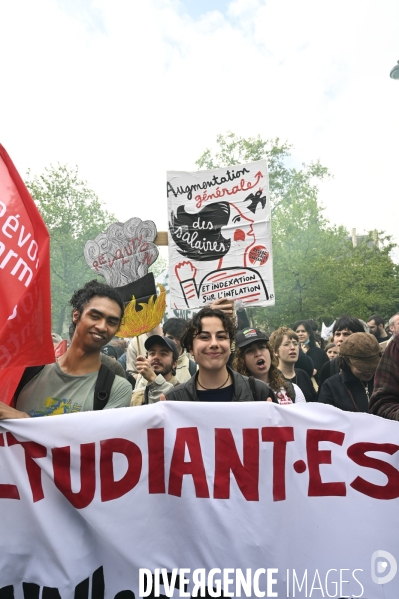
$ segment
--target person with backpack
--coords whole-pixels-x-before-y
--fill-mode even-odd
[[[34,417],[113,408],[129,407],[132,391],[131,385],[123,378],[116,375],[107,367],[101,363],[100,354],[102,347],[110,341],[119,329],[124,313],[124,305],[117,291],[112,287],[93,280],[74,293],[70,301],[72,308],[72,322],[75,329],[69,349],[53,363],[40,367],[31,367],[26,369],[14,397],[14,408],[0,402],[0,419]]]

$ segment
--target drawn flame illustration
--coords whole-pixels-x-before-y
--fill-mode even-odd
[[[118,337],[132,337],[140,335],[153,329],[160,323],[164,314],[166,307],[166,289],[160,284],[158,284],[160,292],[158,296],[151,296],[147,304],[143,303],[138,304],[143,308],[139,311],[136,310],[136,300],[134,296],[126,308],[122,324],[117,334]]]

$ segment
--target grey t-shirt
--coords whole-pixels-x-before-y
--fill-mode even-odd
[[[98,375],[98,371],[84,375],[76,376],[64,373],[57,362],[45,366],[42,371],[31,380],[22,390],[18,397],[17,409],[26,412],[32,417],[62,414],[84,411],[92,411],[93,405],[94,391]],[[116,408],[129,406],[132,394],[132,388],[128,381],[116,375],[111,390],[110,397],[104,409]]]

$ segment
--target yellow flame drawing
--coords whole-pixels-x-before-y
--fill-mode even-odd
[[[160,284],[158,285],[160,292],[158,296],[151,296],[147,304],[143,303],[138,304],[143,308],[139,311],[136,310],[136,298],[133,296],[131,301],[125,309],[124,318],[120,328],[116,336],[121,337],[131,337],[138,336],[155,328],[161,321],[166,308],[166,289]]]

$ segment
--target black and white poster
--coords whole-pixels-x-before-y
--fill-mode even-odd
[[[265,159],[248,164],[208,171],[186,172],[169,171],[167,176],[168,217],[169,227],[169,271],[171,306],[175,309],[189,309],[203,307],[222,297],[235,300],[237,307],[275,305],[273,277],[272,240],[267,164]]]

